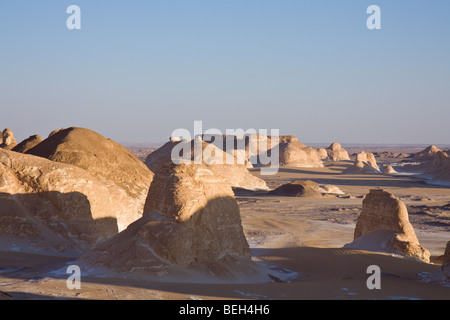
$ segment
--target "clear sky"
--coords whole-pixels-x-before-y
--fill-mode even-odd
[[[18,141],[37,133],[45,138],[52,130],[72,126],[87,127],[119,142],[155,142],[166,141],[174,129],[181,128],[193,130],[194,120],[203,120],[203,128],[234,129],[280,129],[281,134],[293,134],[305,143],[403,143],[450,144],[450,0],[339,0],[114,0],[35,0],[0,0],[0,129],[11,128]],[[81,7],[81,30],[67,30],[67,7],[73,3]],[[381,30],[368,30],[366,8],[373,3],[381,8]]]

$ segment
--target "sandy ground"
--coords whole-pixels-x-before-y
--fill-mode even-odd
[[[277,175],[263,177],[271,188],[298,179],[309,179],[319,183],[338,185],[346,194],[338,196],[330,195],[319,198],[298,198],[269,196],[262,192],[237,192],[237,199],[240,206],[244,230],[252,250],[253,260],[294,273],[298,276],[290,281],[253,284],[213,284],[181,283],[139,282],[121,279],[96,278],[82,276],[82,289],[69,290],[66,285],[68,275],[51,273],[69,264],[75,259],[18,253],[0,253],[0,299],[159,299],[170,300],[225,299],[286,300],[311,299],[450,299],[450,285],[427,281],[427,276],[439,271],[445,246],[450,237],[450,205],[450,188],[428,185],[421,179],[405,176],[395,177],[384,175],[345,175],[340,173],[353,162],[328,162],[324,168],[282,168]],[[380,187],[396,195],[408,206],[411,221],[422,245],[432,253],[432,264],[389,255],[358,250],[341,248],[352,240],[356,219],[360,211],[363,197],[373,187]],[[368,277],[367,268],[371,265],[378,265],[381,270],[381,290],[368,290],[366,283]],[[251,169],[255,175],[259,175],[259,169]]]

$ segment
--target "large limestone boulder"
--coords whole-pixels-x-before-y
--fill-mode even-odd
[[[14,148],[17,144],[17,143],[14,137],[13,133],[10,129],[6,128],[2,133],[2,138],[0,142],[0,148],[7,149],[5,150],[10,150]]]
[[[33,148],[43,141],[43,140],[40,135],[33,135],[28,138],[24,140],[15,146],[12,150],[13,151],[22,153],[26,153],[29,150]]]
[[[185,277],[187,272],[194,272],[219,278],[229,279],[238,276],[255,274],[257,268],[251,260],[249,247],[243,232],[239,208],[231,188],[227,182],[203,164],[167,164],[157,171],[149,191],[143,217],[131,225],[124,232],[101,244],[80,259],[94,268],[104,268],[121,274],[164,276],[169,277],[177,274]]]
[[[95,177],[85,170],[75,166],[51,161],[43,158],[0,149],[0,246],[2,250],[15,250],[53,252],[78,252],[89,249],[94,245],[116,234],[139,216],[126,193],[120,188]]]
[[[323,164],[318,153],[316,149],[305,145],[299,141],[297,137],[289,135],[287,136],[279,136],[279,162],[280,166],[305,167],[323,167]]]
[[[350,160],[349,154],[348,153],[340,144],[335,142],[336,143],[333,143],[326,149],[327,153],[329,159],[333,161],[341,161]]]
[[[157,172],[163,167],[168,164],[173,163],[173,161],[187,163],[205,164],[209,169],[229,183],[231,187],[252,190],[267,190],[268,188],[264,180],[258,178],[249,172],[244,158],[237,159],[236,155],[224,152],[213,144],[205,142],[199,137],[193,140],[182,140],[172,139],[160,148],[149,154],[145,162],[152,172]],[[186,154],[182,154],[177,150],[186,151]]]
[[[414,160],[421,161],[433,160],[434,157],[438,152],[443,151],[433,145],[431,145],[419,152],[412,155],[412,157]]]
[[[143,207],[153,175],[153,174],[143,163],[124,147],[112,140],[108,139],[97,133],[89,129],[72,127],[55,131],[46,139],[25,153],[42,157],[57,162],[74,165],[87,171],[94,176],[107,182],[114,184],[125,191],[134,202],[134,210],[138,213],[142,212]]]
[[[370,190],[370,192],[363,201],[362,212],[358,217],[354,235],[354,241],[345,247],[374,251],[399,254],[404,256],[421,260],[426,262],[430,262],[430,252],[421,246],[413,228],[410,222],[407,209],[403,202],[398,199],[392,194],[380,189]]]

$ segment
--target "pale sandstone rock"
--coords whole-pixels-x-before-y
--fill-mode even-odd
[[[119,230],[137,218],[135,208],[126,193],[114,184],[106,183],[90,174],[85,170],[75,166],[51,161],[40,157],[0,149],[0,235],[2,246],[11,249],[15,247],[28,248],[34,250],[53,251],[60,252],[73,250],[77,251],[89,249],[97,243],[117,234]]]
[[[341,161],[350,160],[350,158],[348,152],[338,143],[333,143],[326,149],[328,157],[328,158],[333,161]]]
[[[397,254],[412,258],[418,259],[426,262],[430,262],[430,255],[429,251],[421,246],[413,228],[410,222],[407,209],[403,202],[390,193],[382,190],[370,190],[370,192],[363,201],[362,211],[358,218],[354,234],[354,242],[346,247],[350,247]]]
[[[115,272],[162,276],[169,276],[174,273],[184,274],[188,269],[219,278],[232,278],[238,275],[255,273],[256,267],[251,260],[249,246],[243,232],[239,208],[231,188],[222,177],[216,175],[206,165],[200,164],[167,164],[157,171],[149,191],[143,217],[131,225],[122,233],[98,246],[80,259],[92,266],[106,268]],[[180,267],[185,269],[175,269]]]
[[[143,163],[124,147],[112,140],[108,139],[97,133],[88,129],[71,127],[67,129],[56,130],[46,139],[25,153],[42,157],[57,162],[74,165],[84,169],[97,178],[105,180],[105,182],[114,184],[125,191],[134,203],[135,219],[130,219],[129,224],[139,218],[154,174]]]

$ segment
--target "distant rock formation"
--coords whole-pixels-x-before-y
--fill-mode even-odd
[[[158,170],[150,188],[143,217],[131,225],[124,232],[101,244],[85,255],[80,260],[87,262],[92,266],[106,268],[115,272],[140,275],[170,276],[175,273],[182,274],[190,270],[217,278],[230,279],[237,276],[250,275],[256,272],[256,268],[251,259],[249,247],[243,231],[239,208],[231,188],[227,182],[203,164],[184,164],[176,165],[168,163]]]
[[[408,211],[403,202],[398,199],[391,193],[381,190],[374,190],[373,188],[363,201],[362,212],[358,217],[354,235],[354,241],[345,247],[365,250],[399,254],[404,256],[421,260],[426,262],[430,262],[430,252],[421,246],[416,235],[413,227],[409,221]]]
[[[339,161],[350,160],[349,154],[348,153],[340,144],[335,142],[336,143],[333,143],[326,149],[327,153],[329,159],[333,161]]]
[[[124,147],[110,139],[108,139],[97,133],[88,129],[72,127],[55,131],[46,139],[25,153],[42,157],[57,162],[74,165],[84,169],[97,178],[105,180],[116,185],[124,190],[134,201],[135,205],[136,219],[132,219],[129,224],[139,218],[142,211],[151,181],[153,177],[153,173],[137,158],[128,150]]]
[[[380,170],[377,164],[375,157],[372,153],[367,153],[363,151],[362,152],[356,155],[356,158],[354,163],[353,166],[345,170],[343,173],[360,173],[364,174],[371,173],[380,173]]]
[[[299,197],[320,197],[326,194],[345,194],[338,187],[329,185],[321,185],[315,182],[308,180],[297,180],[287,184],[285,184],[273,190],[268,193],[270,195],[286,196]]]
[[[386,174],[392,175],[397,173],[397,171],[390,165],[384,165],[383,168],[383,173]]]
[[[176,148],[174,152],[176,157],[181,162],[195,162],[198,164],[205,164],[217,175],[225,179],[232,187],[253,190],[267,190],[268,188],[264,180],[258,178],[249,172],[246,165],[245,158],[241,158],[241,162],[238,162],[237,154],[232,154],[224,152],[213,144],[204,141],[198,136],[197,140],[170,141],[147,156],[145,163],[152,172],[157,172],[166,165],[173,162],[172,155],[172,151]],[[187,151],[187,154],[175,154],[179,150]],[[196,153],[196,143],[199,149]]]
[[[425,149],[419,152],[412,155],[412,157],[414,160],[421,161],[433,160],[434,157],[437,153],[443,151],[433,145],[430,145]]]
[[[97,243],[117,234],[121,226],[125,225],[136,217],[131,200],[122,189],[90,174],[85,170],[75,166],[51,161],[40,157],[0,149],[0,250],[14,250],[19,251],[31,249],[35,251],[66,253],[75,251],[79,252],[90,248]]]
[[[305,145],[299,141],[297,137],[289,135],[285,136],[279,136],[279,162],[280,166],[305,167],[323,167],[323,164],[317,151],[313,148]]]
[[[2,133],[2,139],[0,142],[0,148],[2,148],[6,150],[10,150],[14,148],[17,144],[17,143],[14,137],[13,133],[10,129],[6,128]]]
[[[450,182],[450,156],[444,152],[440,151],[435,154],[433,158],[426,167],[425,171],[424,173],[432,177],[432,180],[436,182],[446,182],[446,183]]]
[[[24,140],[15,146],[12,150],[13,151],[17,152],[24,153],[36,146],[41,142],[43,141],[43,140],[40,135],[33,135],[28,138]]]
[[[323,160],[328,159],[328,154],[327,149],[323,148],[317,148],[316,150],[318,154],[320,159]]]

